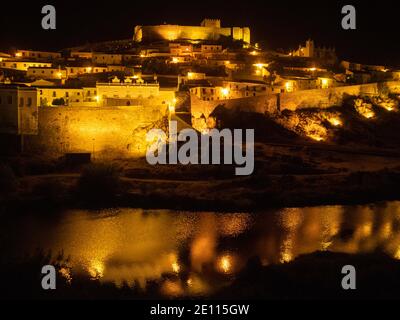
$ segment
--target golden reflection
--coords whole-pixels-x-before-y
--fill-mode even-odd
[[[196,271],[201,271],[204,264],[211,262],[214,260],[216,254],[215,250],[217,242],[218,233],[218,229],[217,216],[214,214],[205,213],[201,214],[201,217],[197,227],[196,233],[192,243],[190,247],[190,256],[192,268]]]
[[[71,256],[71,268],[63,268],[59,270],[60,275],[68,281],[72,281],[74,274],[71,270],[81,270],[80,267],[94,279],[113,282],[120,286],[125,281],[130,285],[137,283],[145,290],[149,281],[157,281],[163,293],[170,296],[206,294],[220,284],[215,281],[215,273],[233,275],[246,265],[249,258],[256,256],[260,257],[263,265],[281,262],[290,262],[301,254],[311,253],[320,250],[329,250],[335,252],[357,253],[370,252],[378,249],[383,250],[396,259],[400,259],[400,202],[391,202],[386,204],[358,206],[328,206],[309,208],[289,208],[263,214],[233,214],[181,212],[177,213],[164,210],[146,211],[135,209],[102,210],[98,212],[84,211],[70,211],[52,228],[44,235],[40,232],[29,237],[36,239],[35,247],[51,248],[54,253],[64,250],[65,256]],[[175,280],[166,280],[166,274]],[[229,277],[221,277],[226,281]]]
[[[293,242],[291,238],[288,238],[284,240],[281,247],[281,255],[279,261],[282,263],[286,263],[291,261],[292,259],[293,261]]]
[[[161,290],[162,294],[167,296],[174,297],[182,296],[184,293],[184,289],[183,291],[182,285],[180,280],[166,280],[162,283],[161,288]]]
[[[251,221],[251,214],[239,213],[241,214],[223,214],[218,217],[218,226],[220,234],[226,236],[236,236],[246,231],[250,227]]]
[[[400,245],[394,254],[394,258],[396,259],[399,259],[400,261]]]
[[[228,254],[225,254],[220,257],[219,258],[217,264],[219,270],[224,273],[231,273],[232,271],[233,259],[232,255]]]

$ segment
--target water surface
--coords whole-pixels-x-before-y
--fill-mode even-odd
[[[124,280],[131,285],[138,285],[145,290],[149,281],[159,281],[159,291],[166,296],[193,295],[207,295],[230,282],[252,257],[258,256],[263,265],[288,262],[301,254],[311,253],[320,250],[328,250],[336,252],[357,253],[371,252],[377,249],[387,252],[390,256],[400,259],[400,202],[388,202],[371,205],[353,206],[326,206],[303,208],[290,208],[258,213],[231,213],[128,209],[124,208],[95,211],[81,210],[68,210],[52,217],[30,214],[19,217],[4,217],[0,229],[0,244],[3,257],[11,257],[26,254],[34,254],[38,248],[56,254],[60,252],[70,257],[70,270],[64,270],[67,277],[70,271],[82,269],[89,273],[91,277],[121,285]]]

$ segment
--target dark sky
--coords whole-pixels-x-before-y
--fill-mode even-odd
[[[288,0],[261,1],[243,0],[222,1],[218,0],[180,1],[141,0],[129,1],[114,0],[102,1],[83,0],[59,1],[30,1],[23,4],[19,1],[7,1],[7,4],[1,4],[2,12],[0,22],[0,48],[4,50],[12,46],[20,48],[45,49],[56,49],[95,41],[131,38],[135,24],[159,24],[164,23],[198,25],[204,17],[221,18],[223,26],[250,26],[252,33],[252,39],[256,41],[264,40],[268,47],[275,49],[296,47],[310,37],[314,39],[317,45],[335,46],[341,57],[368,63],[385,63],[400,65],[400,42],[399,38],[400,26],[400,14],[395,1],[338,1],[330,0],[293,2]],[[341,7],[346,4],[353,4],[357,10],[357,31],[346,31],[341,28]],[[41,7],[46,4],[53,4],[57,11],[57,29],[52,31],[41,30]]]

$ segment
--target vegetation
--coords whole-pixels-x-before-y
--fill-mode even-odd
[[[7,165],[0,163],[0,192],[5,193],[7,193],[15,191],[17,187],[17,180],[11,168]]]
[[[121,191],[121,186],[120,173],[118,168],[111,164],[98,163],[96,164],[91,164],[85,167],[84,168],[78,182],[77,190],[78,194],[78,197],[85,201],[100,203],[106,202],[114,199]]]

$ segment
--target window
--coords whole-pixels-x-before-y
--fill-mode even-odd
[[[43,90],[40,90],[40,95],[43,95]]]
[[[20,97],[19,102],[19,107],[23,107],[24,105],[24,101],[23,97]]]
[[[12,96],[7,96],[7,102],[8,104],[12,104],[12,99],[13,101]]]
[[[56,92],[54,90],[52,96],[55,97],[56,97]]]
[[[27,105],[29,108],[32,104],[32,98],[30,97],[28,97],[27,101]]]
[[[2,103],[2,97],[0,95],[0,106]]]
[[[68,97],[69,97],[69,92],[66,92],[65,96]]]

